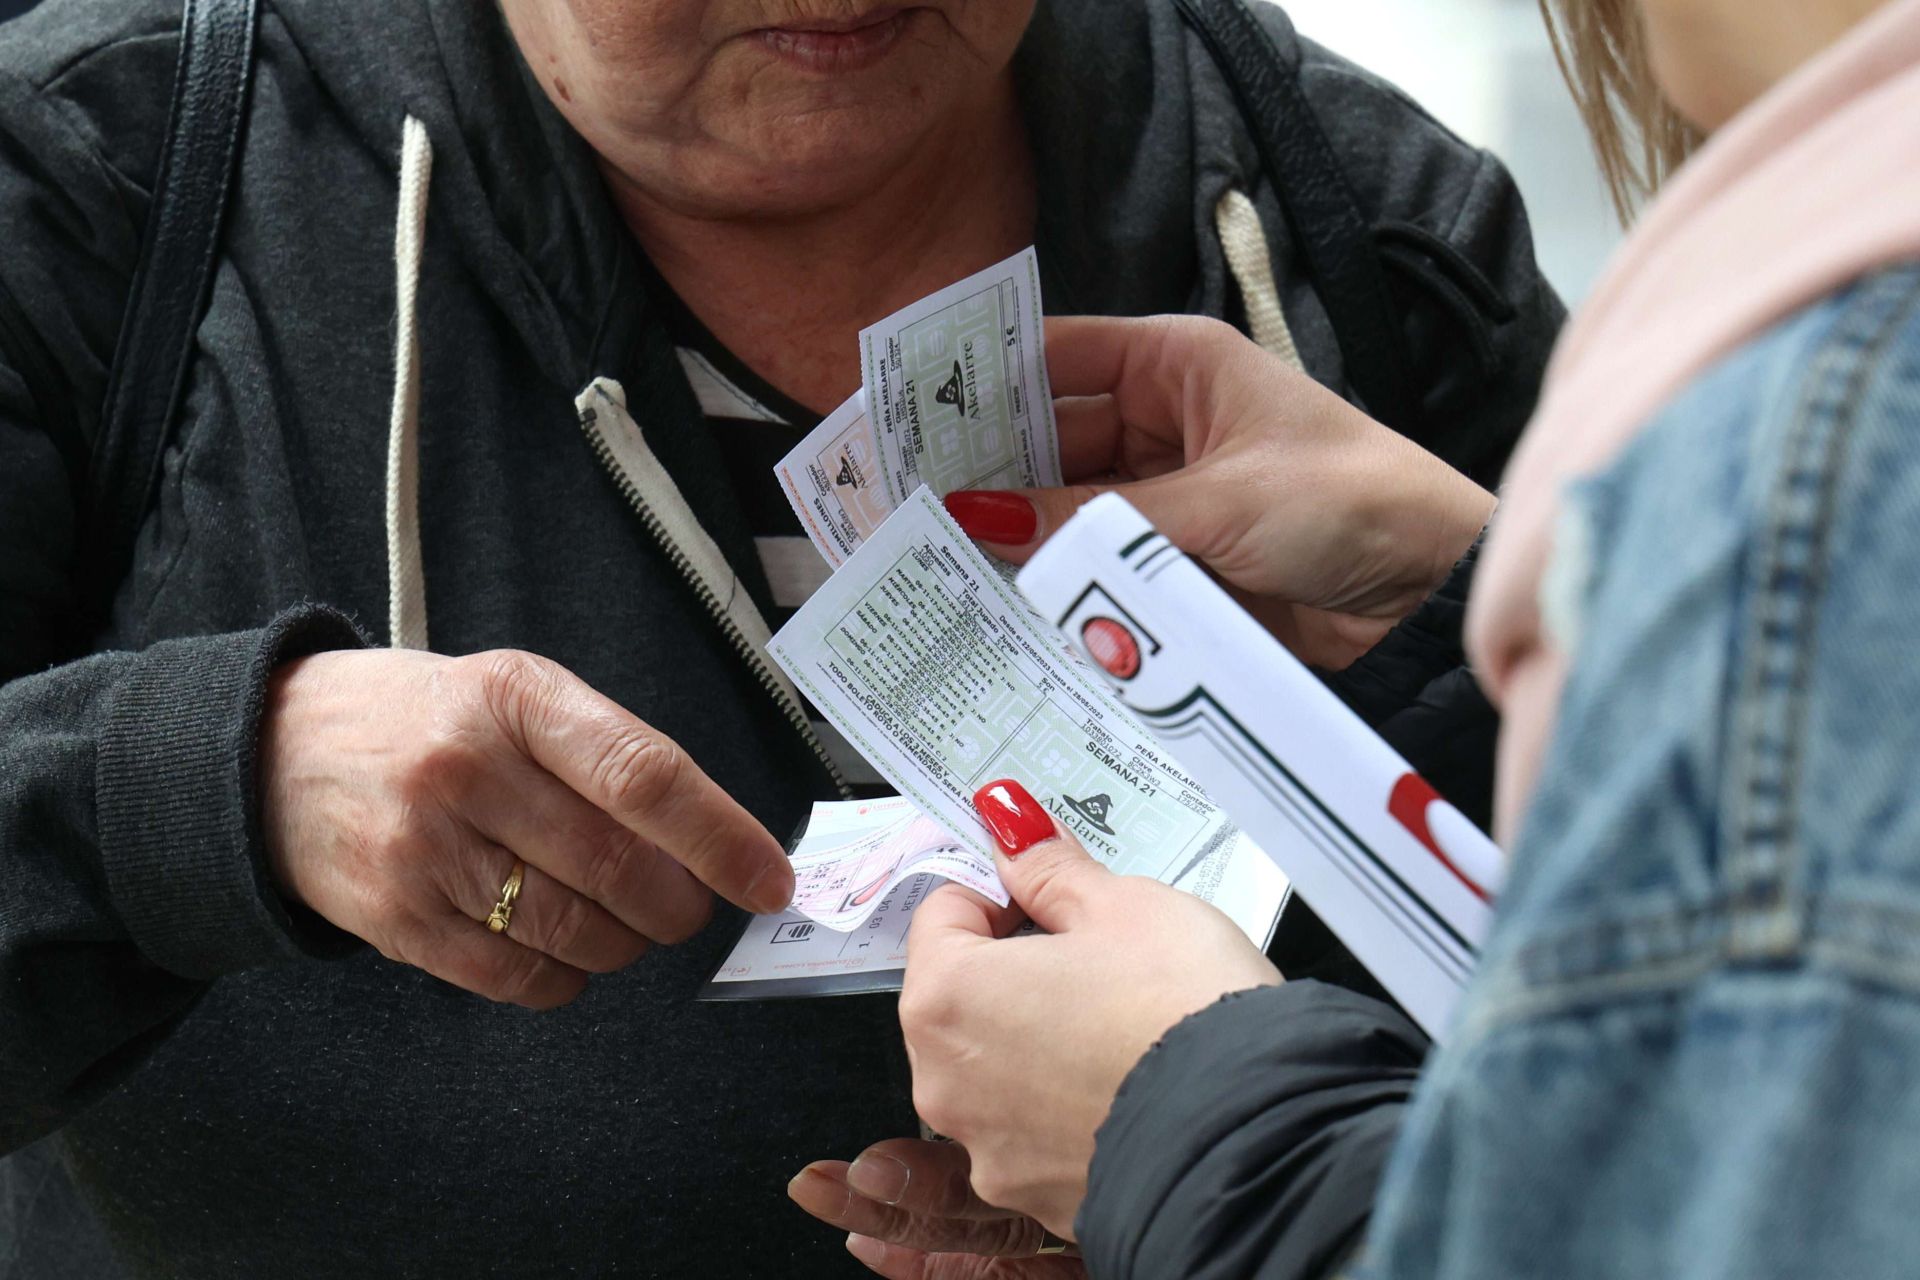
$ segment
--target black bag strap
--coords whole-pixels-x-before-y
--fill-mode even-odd
[[[119,337],[89,471],[86,565],[110,593],[131,561],[135,539],[157,483],[162,453],[180,402],[195,335],[208,302],[220,236],[239,155],[252,74],[258,0],[184,0],[181,44],[166,134],[137,267]]]
[[[1339,159],[1300,83],[1297,63],[1283,56],[1270,34],[1242,0],[1174,0],[1177,10],[1206,46],[1224,74],[1251,129],[1265,169],[1278,194],[1309,277],[1331,321],[1351,385],[1373,416],[1404,431],[1411,429],[1419,398],[1409,386],[1405,342],[1368,219],[1363,213]]]

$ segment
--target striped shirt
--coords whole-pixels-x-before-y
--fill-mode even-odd
[[[676,328],[677,354],[724,459],[731,483],[752,534],[774,607],[767,624],[776,632],[830,575],[831,567],[805,535],[775,476],[775,467],[817,423],[818,416],[772,387],[728,352],[683,310]],[[851,783],[864,792],[886,787],[883,780],[851,745],[809,705],[808,712],[825,747]]]

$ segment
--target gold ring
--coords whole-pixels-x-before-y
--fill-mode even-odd
[[[514,869],[502,888],[499,899],[485,923],[487,928],[494,933],[504,933],[509,927],[515,902],[521,890],[525,866],[524,862],[516,862]]]

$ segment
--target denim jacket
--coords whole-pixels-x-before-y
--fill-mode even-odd
[[[1873,1277],[1920,1273],[1920,658],[1920,264],[1880,273],[1790,318],[1703,374],[1606,470],[1570,490],[1542,608],[1572,667],[1496,925],[1452,1035],[1416,1089],[1356,1274],[1369,1280],[1512,1277]]]

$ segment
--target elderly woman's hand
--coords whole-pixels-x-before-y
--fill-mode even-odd
[[[1229,993],[1280,982],[1280,975],[1223,912],[1189,894],[1141,877],[1118,877],[1089,856],[1018,782],[1001,780],[981,790],[975,804],[1001,844],[1000,873],[1019,910],[1001,909],[961,888],[946,885],[921,905],[913,921],[900,1014],[913,1071],[915,1104],[925,1122],[964,1146],[971,1159],[970,1184],[985,1202],[1028,1215],[1070,1239],[1099,1128],[1125,1076],[1171,1026]],[[1023,910],[1046,934],[1009,938]]]
[[[852,1161],[819,1161],[806,1167],[789,1183],[788,1193],[798,1205],[828,1224],[848,1231],[847,1250],[874,1271],[890,1280],[1078,1280],[1086,1274],[1077,1256],[1063,1256],[1037,1221],[985,1203],[970,1186],[971,1161],[965,1149],[953,1143],[895,1139],[874,1144]]]
[[[1143,319],[1062,318],[1048,320],[1048,360],[1060,431],[1065,489],[952,494],[946,504],[961,526],[1004,558],[1021,563],[1086,500],[1109,489],[1121,492],[1174,543],[1216,572],[1278,637],[1309,663],[1339,668],[1367,649],[1434,590],[1481,531],[1494,505],[1493,497],[1451,467],[1217,321],[1188,317]]]
[[[674,943],[694,934],[711,916],[711,890],[753,911],[779,911],[792,897],[793,875],[781,845],[667,739],[551,661],[508,650],[453,659],[426,653],[379,650],[315,654],[287,665],[271,682],[260,756],[261,818],[272,868],[282,893],[396,959],[490,998],[535,1007],[552,1007],[578,996],[589,975],[630,965],[653,942]],[[503,932],[485,925],[517,864],[525,862],[522,885]]]

